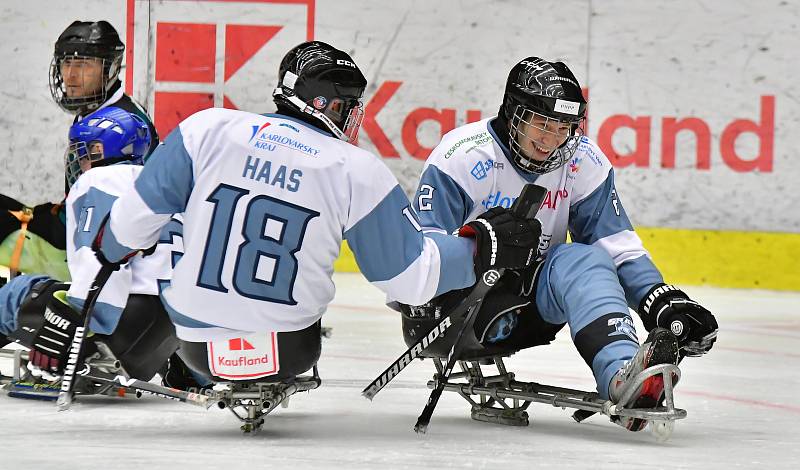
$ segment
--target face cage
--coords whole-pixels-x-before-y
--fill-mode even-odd
[[[567,121],[549,117],[532,111],[517,104],[510,123],[509,138],[509,145],[515,163],[524,171],[537,174],[546,174],[561,167],[572,158],[577,149],[581,137],[584,133],[583,128],[584,117],[573,121]],[[533,139],[521,130],[522,124],[526,124],[539,130],[553,135],[560,139],[559,135],[547,129],[551,122],[555,122],[557,127],[562,124],[568,124],[571,128],[570,133],[562,144],[551,152],[547,159],[540,161],[532,159],[525,154],[518,141],[518,135],[523,134],[525,138],[530,140],[541,147],[547,147],[543,142]],[[537,116],[545,119],[543,126],[534,124],[532,119]]]
[[[65,155],[65,170],[68,186],[71,187],[83,173],[80,164],[82,160],[88,159],[92,164],[103,159],[103,153],[89,153],[89,148],[86,142],[75,142],[70,144]]]
[[[102,58],[87,56],[71,55],[55,57],[51,60],[50,69],[49,86],[52,98],[62,109],[70,113],[79,113],[96,109],[106,101],[108,90],[114,82],[110,79],[111,75],[117,75],[112,69],[119,69],[118,65],[113,64],[118,60],[111,61]],[[101,61],[102,72],[101,81],[99,92],[91,95],[80,97],[71,98],[67,96],[66,86],[61,71],[61,64],[66,58],[75,59],[93,59]]]
[[[363,103],[360,100],[357,105],[351,108],[345,121],[343,127],[343,132],[346,137],[348,142],[356,142],[359,130],[365,115]]]

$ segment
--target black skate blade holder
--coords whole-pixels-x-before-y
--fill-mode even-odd
[[[318,366],[314,364],[311,376],[297,375],[293,380],[277,382],[249,382],[245,383],[229,382],[220,382],[229,388],[217,391],[213,395],[219,409],[227,409],[239,420],[243,423],[240,428],[245,435],[255,435],[261,428],[267,415],[280,405],[287,408],[290,397],[296,393],[309,391],[318,388],[321,384],[321,379],[318,372]],[[242,409],[243,413],[237,412],[238,407]]]
[[[531,402],[540,403],[564,409],[568,408],[577,409],[575,413],[598,414],[639,418],[655,422],[672,422],[687,417],[687,412],[674,406],[673,388],[681,376],[677,366],[670,364],[655,365],[640,372],[632,381],[630,387],[625,389],[623,398],[630,400],[636,389],[651,377],[660,375],[664,377],[665,406],[648,409],[622,407],[609,400],[601,399],[596,393],[536,383],[515,380],[514,374],[506,371],[502,356],[493,356],[493,360],[498,369],[498,375],[487,375],[481,370],[487,361],[479,360],[461,361],[463,373],[453,373],[444,384],[444,391],[457,393],[473,406],[472,415],[473,419],[506,425],[523,426],[528,424],[528,417],[525,411]],[[437,386],[437,380],[432,380],[427,383],[428,388],[432,389]],[[470,362],[472,366],[467,366],[466,362]]]

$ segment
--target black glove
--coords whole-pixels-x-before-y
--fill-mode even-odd
[[[92,246],[91,247],[94,252],[97,259],[102,266],[110,268],[114,271],[118,270],[122,266],[128,263],[132,258],[141,253],[143,258],[144,257],[151,255],[156,251],[157,243],[146,249],[138,250],[133,251],[127,254],[121,259],[117,261],[108,260],[101,250],[102,243],[102,239],[109,221],[110,212],[103,219],[100,224],[96,235],[92,242]]]
[[[501,207],[495,207],[484,213],[475,220],[467,224],[459,229],[459,236],[471,237],[476,239],[476,252],[474,257],[475,271],[478,277],[488,270],[504,268],[513,269],[523,268],[531,265],[536,260],[541,228],[540,222],[535,219],[525,219],[517,217],[510,211]]]
[[[80,316],[66,301],[66,291],[56,291],[50,296],[44,314],[44,320],[41,326],[34,335],[33,342],[29,353],[28,368],[33,371],[35,375],[41,375],[50,380],[55,379],[57,375],[61,375],[66,365],[70,348],[77,326],[82,324]]]
[[[643,299],[639,307],[638,312],[643,321],[645,327],[649,331],[657,327],[662,327],[670,330],[678,339],[682,355],[687,356],[699,356],[708,352],[716,340],[718,329],[717,321],[712,313],[688,297],[685,293],[674,286],[661,283],[654,286]]]

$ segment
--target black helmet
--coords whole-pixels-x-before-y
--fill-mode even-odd
[[[54,54],[50,69],[50,88],[53,98],[61,108],[71,113],[84,114],[97,108],[106,101],[109,90],[118,83],[118,78],[121,68],[122,58],[125,47],[121,41],[117,32],[111,24],[106,21],[89,22],[75,21],[61,33],[55,44]],[[102,75],[98,88],[83,96],[77,97],[69,97],[67,93],[67,86],[62,75],[62,65],[67,59],[76,61],[94,59],[99,60],[102,66]]]
[[[549,62],[537,57],[528,57],[514,66],[509,74],[500,115],[509,125],[509,145],[513,161],[521,170],[532,173],[543,174],[558,169],[572,157],[583,133],[582,124],[585,119],[586,103],[577,79],[563,62]],[[541,138],[537,140],[529,136],[525,131],[530,125],[541,131],[537,134],[558,145],[550,145]],[[540,152],[541,159],[532,158],[529,152]],[[523,151],[522,145],[528,146],[528,152]]]
[[[338,138],[345,141],[351,141],[355,139],[363,117],[363,106],[361,100],[367,82],[365,77],[348,54],[321,41],[313,41],[300,44],[289,51],[282,60],[279,69],[278,85],[273,92],[274,102],[280,107],[289,107],[312,116],[318,120]]]

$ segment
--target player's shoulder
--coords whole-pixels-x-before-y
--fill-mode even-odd
[[[485,156],[493,154],[492,146],[494,139],[489,130],[489,118],[475,122],[466,124],[450,131],[443,136],[440,142],[432,152],[426,163],[435,165],[441,169],[446,170],[450,168],[472,168],[476,162],[485,160]]]
[[[585,135],[580,137],[573,159],[579,159],[579,163],[591,164],[592,166],[597,168],[608,169],[612,167],[612,165],[610,161],[594,140]]]
[[[132,186],[142,169],[142,165],[124,164],[116,164],[114,165],[94,168],[82,174],[73,185],[70,189],[67,199],[68,202],[73,201],[82,196],[88,193],[92,190],[114,196],[118,196]]]

